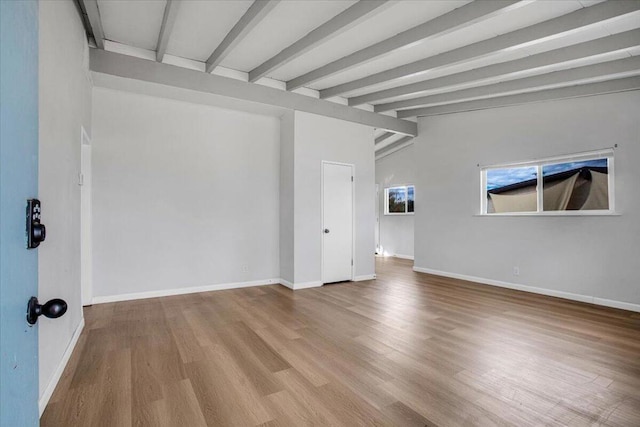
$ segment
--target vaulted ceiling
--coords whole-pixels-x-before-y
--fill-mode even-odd
[[[640,0],[501,0],[428,0],[375,1],[371,0],[232,0],[228,1],[156,0],[80,0],[88,31],[99,48],[278,88],[378,113],[411,120],[416,117],[568,97],[637,89],[640,84]],[[406,136],[382,129],[376,133],[376,149],[381,152],[408,143]]]

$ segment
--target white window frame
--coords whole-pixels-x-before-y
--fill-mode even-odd
[[[415,200],[416,196],[415,189],[415,184],[405,184],[401,185],[396,185],[384,188],[384,215],[392,216],[399,215],[414,215],[415,211]],[[389,190],[396,189],[401,189],[401,187],[405,189],[407,197],[407,202],[405,206],[405,212],[389,212]],[[408,212],[408,188],[413,186],[414,196],[414,212]]]
[[[480,214],[482,216],[593,216],[616,215],[615,206],[615,183],[614,152],[614,148],[609,148],[600,150],[553,157],[530,161],[485,166],[481,166]],[[543,190],[543,167],[547,165],[560,163],[593,160],[606,158],[608,165],[608,183],[609,209],[605,210],[575,210],[553,211],[544,211]],[[497,213],[487,213],[487,196],[486,192],[487,176],[487,170],[523,167],[531,167],[533,166],[537,168],[537,184],[536,188],[537,196],[537,211],[525,212]]]

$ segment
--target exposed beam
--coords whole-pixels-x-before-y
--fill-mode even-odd
[[[157,44],[156,53],[156,59],[158,62],[162,62],[167,48],[168,42],[176,20],[181,1],[182,0],[167,0],[160,32]]]
[[[623,74],[627,77],[640,74],[640,56],[635,56],[617,60],[563,70],[493,84],[438,94],[384,104],[381,110],[398,109],[456,102],[467,99],[486,97],[492,97],[496,95],[517,92],[524,92],[552,86],[568,86],[578,84],[590,79],[601,79],[609,76],[609,79],[618,78]]]
[[[519,47],[526,44],[537,43],[549,38],[590,25],[631,13],[640,10],[640,1],[606,1],[565,15],[486,40],[468,45],[424,59],[329,88],[320,91],[320,98],[328,98],[384,82],[389,82],[409,76],[419,75],[434,69],[475,60],[490,55]]]
[[[95,39],[97,47],[100,49],[104,49],[104,40],[105,38],[101,20],[97,2],[97,0],[82,0],[85,8],[91,29]]]
[[[557,89],[551,89],[535,92],[484,99],[438,106],[399,111],[398,116],[402,118],[438,115],[469,111],[503,107],[538,102],[581,97],[636,90],[640,90],[640,77],[630,77],[603,82],[580,85]]]
[[[401,144],[408,141],[413,139],[413,137],[411,136],[406,136],[394,141],[390,140],[386,141],[376,145],[374,149],[377,153],[378,152],[387,148],[393,145]]]
[[[287,82],[287,90],[293,90],[330,76],[394,51],[420,41],[425,41],[449,33],[490,18],[528,3],[524,1],[513,0],[505,1],[474,1],[470,3],[396,35],[346,56],[291,80]]]
[[[109,76],[131,83],[153,85],[174,90],[184,90],[201,95],[213,95],[230,99],[246,101],[250,103],[279,107],[283,109],[296,110],[334,118],[413,136],[417,135],[417,123],[367,111],[286,91],[202,72],[98,49],[90,49],[90,68],[93,73]]]
[[[365,19],[379,8],[385,4],[388,0],[360,0],[355,4],[313,30],[305,36],[286,48],[276,55],[249,72],[249,81],[253,82],[310,50],[325,41],[345,31],[359,22]]]
[[[397,135],[393,132],[386,132],[374,139],[374,144],[378,144],[387,139],[395,135]]]
[[[452,86],[466,84],[528,70],[552,65],[617,51],[633,47],[640,46],[640,30],[633,30],[602,38],[529,56],[524,58],[483,67],[415,83],[375,92],[352,98],[348,100],[350,106],[354,106],[386,99]],[[376,105],[376,111],[384,111],[381,105]]]
[[[413,138],[409,138],[411,139],[401,142],[403,143],[398,143],[394,144],[386,149],[375,152],[375,160],[378,160],[389,155],[409,146],[413,144],[414,142]]]
[[[95,39],[91,28],[91,24],[89,23],[88,16],[86,12],[85,6],[82,0],[74,0],[73,3],[82,21],[82,24],[85,30],[87,36],[87,40],[90,42]]]
[[[255,0],[245,13],[229,32],[208,58],[206,62],[206,72],[209,73],[235,48],[246,35],[250,33],[253,29],[281,0]]]

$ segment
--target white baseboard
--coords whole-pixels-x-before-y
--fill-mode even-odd
[[[294,283],[292,289],[297,290],[310,288],[319,287],[320,287],[324,284],[320,281],[309,281],[311,282]]]
[[[85,324],[84,317],[82,317],[80,322],[75,331],[61,359],[59,364],[47,386],[44,390],[39,400],[39,416],[43,416],[42,415],[60,379],[78,341]]]
[[[588,303],[609,307],[627,310],[636,312],[640,312],[640,304],[631,303],[605,299],[592,296],[584,295],[561,291],[554,290],[507,282],[467,275],[413,266],[413,270],[417,272],[426,273],[446,277],[469,281],[477,283],[512,289],[522,291],[550,296]]]
[[[279,281],[280,284],[290,289],[294,290],[295,289],[293,283],[287,280],[280,278]]]
[[[318,287],[320,287],[324,284],[320,281],[315,281],[299,283],[293,283],[284,279],[280,279],[280,284],[288,288],[293,290],[297,290]],[[375,274],[370,274],[368,275],[362,275],[354,277],[353,281],[364,281],[377,279]]]
[[[411,255],[395,254],[394,257],[402,259],[414,260],[414,256]]]
[[[98,304],[133,300],[153,298],[203,292],[241,288],[277,284],[282,280],[278,278],[269,279],[253,281],[229,283],[203,286],[197,287],[181,288],[135,293],[120,294],[116,295],[93,297],[92,304]]]
[[[636,304],[625,302],[613,300],[605,299],[597,297],[593,297],[592,303],[598,305],[627,310],[629,311],[640,312],[640,304]]]
[[[322,286],[322,282],[318,281],[299,283],[293,283],[285,279],[280,278],[278,283],[292,290],[297,290]]]

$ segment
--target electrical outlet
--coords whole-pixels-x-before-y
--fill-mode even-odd
[[[513,269],[513,275],[515,276],[519,276],[520,274],[520,270],[518,266],[514,266]]]
[[[250,269],[248,264],[243,264],[245,265],[242,265],[241,270],[243,273],[247,273],[251,270]]]

